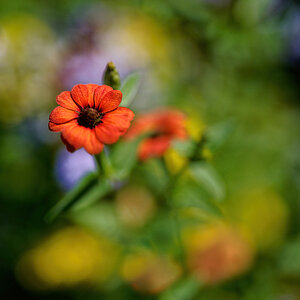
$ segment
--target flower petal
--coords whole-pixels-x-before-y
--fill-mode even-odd
[[[74,101],[81,107],[84,108],[88,106],[92,107],[94,106],[94,102],[93,98],[94,94],[94,90],[98,87],[98,85],[90,84],[85,84],[87,85],[81,84],[77,84],[79,85],[74,86],[71,91],[71,96]]]
[[[124,117],[129,118],[127,119],[131,121],[134,117],[134,113],[129,108],[123,107],[119,107],[113,111],[109,112],[108,113],[104,115],[104,117],[107,116]]]
[[[140,144],[139,149],[139,156],[140,160],[145,160],[152,157],[159,157],[163,155],[165,151],[169,148],[170,144],[170,138],[166,136],[160,136],[162,137],[150,138],[149,138],[145,140]]]
[[[98,86],[94,93],[94,98],[95,108],[97,108],[98,109],[102,100],[107,93],[113,90],[110,86],[104,85],[100,85],[102,86]]]
[[[56,124],[52,122],[49,122],[48,125],[49,130],[56,132],[62,131],[64,128],[73,124],[73,122],[74,122],[78,123],[77,122],[76,120],[71,120],[71,121],[64,123],[60,124]]]
[[[103,113],[105,113],[113,110],[117,108],[121,102],[122,98],[122,92],[118,90],[113,90],[105,94],[101,102],[100,103],[99,110]]]
[[[58,105],[67,109],[79,112],[80,110],[79,106],[74,102],[69,91],[65,91],[61,93],[56,97],[56,101]]]
[[[95,129],[97,138],[101,143],[106,144],[111,144],[116,142],[119,138],[121,134],[117,128],[109,124],[102,123],[95,127]]]
[[[50,122],[57,124],[62,124],[70,121],[78,117],[78,113],[74,111],[58,106],[52,111],[49,117]]]
[[[76,150],[76,148],[68,143],[66,139],[64,138],[62,134],[61,135],[61,139],[62,141],[65,145],[68,151],[72,153]]]
[[[124,107],[119,107],[113,111],[107,113],[103,116],[102,121],[103,123],[112,125],[122,132],[125,133],[129,127],[130,126],[130,122],[133,118],[134,117],[134,113],[129,109]]]
[[[103,149],[104,145],[97,139],[96,134],[94,129],[90,129],[85,141],[84,147],[89,154],[91,154],[91,155],[100,153]]]
[[[85,143],[86,139],[86,137],[89,133],[90,128],[88,128],[81,126],[76,123],[75,123],[70,126],[65,127],[63,131],[62,132],[62,137],[71,145],[76,149],[83,147]]]
[[[96,84],[87,84],[86,86],[88,90],[88,102],[90,107],[95,107],[94,97],[94,93],[97,88],[100,86]]]

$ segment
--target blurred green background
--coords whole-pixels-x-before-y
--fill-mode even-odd
[[[168,0],[86,1],[81,0],[49,1],[25,1],[12,0],[0,2],[0,160],[1,164],[0,187],[0,288],[2,299],[149,299],[300,299],[300,188],[299,90],[300,76],[300,2],[295,0]],[[95,167],[92,159],[82,151],[71,156],[64,150],[57,134],[49,132],[47,126],[49,113],[55,106],[55,97],[63,90],[69,90],[77,83],[101,83],[103,70],[108,61],[114,61],[122,78],[134,71],[142,72],[142,83],[132,108],[137,114],[162,106],[174,106],[190,114],[195,120],[195,126],[205,126],[215,137],[215,145],[211,146],[211,164],[218,173],[222,188],[216,192],[224,199],[220,206],[225,215],[224,228],[202,233],[198,236],[205,248],[206,240],[217,239],[229,225],[242,233],[252,248],[240,260],[229,265],[248,263],[246,270],[241,276],[230,278],[230,269],[225,281],[195,287],[194,282],[179,282],[180,295],[164,293],[153,294],[149,282],[143,292],[130,287],[130,269],[152,258],[151,254],[142,252],[135,257],[119,258],[128,255],[118,248],[125,246],[115,241],[119,228],[127,228],[132,236],[145,236],[159,232],[160,240],[169,234],[169,224],[160,216],[160,205],[156,201],[151,189],[133,175],[131,186],[121,189],[112,201],[100,207],[96,206],[50,225],[45,222],[44,217],[48,210],[86,173]],[[158,267],[154,277],[167,284],[159,287],[163,293],[180,274],[175,262],[167,261],[164,274]],[[122,260],[120,272],[115,270],[108,281],[111,265],[114,260]],[[152,217],[156,220],[152,228],[145,225]],[[132,205],[131,218],[125,213],[128,206]],[[166,245],[165,253],[173,253]],[[140,199],[137,204],[129,199]]]

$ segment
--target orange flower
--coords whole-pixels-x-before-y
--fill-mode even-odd
[[[225,224],[213,223],[204,227],[193,229],[185,235],[187,250],[188,265],[192,272],[203,282],[210,284],[219,283],[241,274],[250,268],[254,255],[254,251],[251,246],[235,228]]]
[[[150,133],[151,135],[142,142],[139,147],[139,157],[142,161],[152,157],[161,157],[170,146],[172,140],[177,139],[185,139],[187,135],[185,128],[185,118],[184,114],[177,110],[173,109],[165,109],[150,113],[144,114],[139,117],[128,132],[126,138],[130,139],[138,136],[145,133]]]
[[[61,132],[61,138],[69,152],[73,152],[83,146],[87,152],[91,154],[95,154],[100,153],[103,149],[104,144],[111,144],[116,142],[120,136],[124,135],[130,125],[130,121],[134,118],[134,114],[130,109],[123,107],[118,107],[122,98],[122,93],[118,90],[114,90],[110,87],[105,85],[89,84],[80,84],[73,87],[71,92],[65,91],[58,95],[56,99],[58,105],[51,113],[49,119],[49,130],[57,132]]]

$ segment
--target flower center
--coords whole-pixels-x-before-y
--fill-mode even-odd
[[[99,112],[99,111],[93,108],[88,108],[90,107],[86,108],[81,111],[77,120],[78,124],[85,127],[93,129],[91,128],[93,128],[97,125],[102,122],[101,119],[103,115],[103,114]]]
[[[165,133],[161,131],[157,130],[159,131],[156,131],[152,133],[151,133],[149,137],[151,138],[155,138],[165,135]]]

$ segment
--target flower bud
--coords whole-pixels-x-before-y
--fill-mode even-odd
[[[113,89],[117,90],[119,89],[121,84],[120,77],[120,76],[114,63],[113,62],[109,62],[106,67],[103,77],[103,81],[105,85],[111,86]]]

